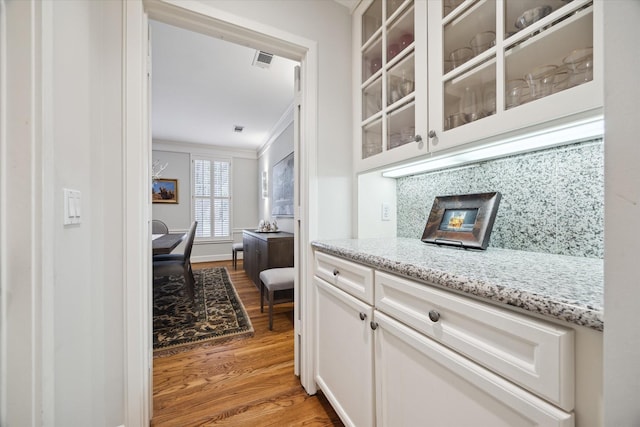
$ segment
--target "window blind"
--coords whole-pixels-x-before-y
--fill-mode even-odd
[[[193,198],[195,218],[198,223],[195,237],[221,239],[230,237],[230,162],[226,160],[193,159],[193,175],[194,189]]]

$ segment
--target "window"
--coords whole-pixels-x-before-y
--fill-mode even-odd
[[[231,164],[229,160],[198,158],[193,158],[193,204],[195,219],[198,223],[196,231],[196,238],[209,239],[229,239],[231,235],[230,230],[230,182]]]

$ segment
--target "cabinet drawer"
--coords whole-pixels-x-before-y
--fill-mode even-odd
[[[574,414],[564,411],[461,355],[391,318],[375,310],[374,321],[377,326],[374,333],[377,407],[377,427],[422,426],[535,427],[575,427]]]
[[[315,275],[323,279],[353,296],[373,306],[373,293],[374,289],[373,280],[373,269],[371,268],[320,252],[315,252]]]
[[[572,330],[541,321],[443,290],[388,274],[376,271],[375,280],[376,308],[434,339],[465,355],[473,360],[557,405],[568,412],[574,408],[574,339]]]

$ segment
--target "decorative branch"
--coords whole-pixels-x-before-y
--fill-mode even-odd
[[[155,160],[152,165],[151,175],[152,179],[152,180],[156,180],[160,178],[161,176],[162,171],[168,166],[168,162],[163,165],[161,165],[159,160]]]

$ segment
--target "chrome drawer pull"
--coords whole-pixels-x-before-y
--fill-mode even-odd
[[[333,275],[336,276],[339,274],[339,270],[338,269],[334,269],[333,271]]]
[[[437,311],[433,310],[430,310],[428,314],[430,320],[435,323],[436,321],[437,323],[440,318],[440,314]]]

